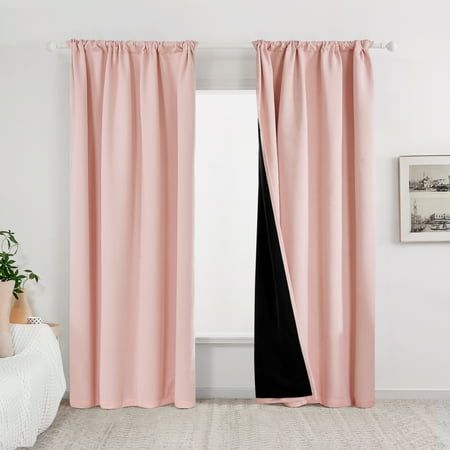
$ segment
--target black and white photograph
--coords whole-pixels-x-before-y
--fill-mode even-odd
[[[450,192],[450,165],[409,165],[409,192]]]
[[[450,196],[446,196],[441,198],[427,198],[411,196],[410,201],[410,208],[411,220],[410,233],[435,232],[450,231]]]
[[[412,156],[410,157],[400,157],[400,197],[401,219],[401,240],[405,242],[415,242],[450,241],[450,156]]]

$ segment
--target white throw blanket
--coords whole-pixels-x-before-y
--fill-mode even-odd
[[[0,450],[10,450],[20,446],[29,447],[33,446],[38,435],[49,427],[55,418],[61,400],[66,388],[59,345],[51,329],[45,324],[39,325],[12,325],[11,328],[15,353],[13,357],[0,359]]]

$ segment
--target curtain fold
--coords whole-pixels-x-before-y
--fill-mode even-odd
[[[193,174],[195,91],[194,42],[136,42],[71,40],[70,45],[72,57],[71,100],[71,267],[70,294],[70,400],[72,406],[114,408],[126,406],[152,407],[172,403],[179,407],[191,407],[195,404],[194,368],[192,236],[193,232]]]
[[[372,72],[369,51],[371,41],[325,42],[276,42],[258,41],[254,43],[258,56],[258,110],[261,138],[260,147],[261,157],[260,172],[267,180],[274,222],[273,233],[260,233],[262,214],[258,214],[258,231],[255,306],[255,380],[257,401],[268,403],[283,402],[293,407],[308,403],[319,403],[329,406],[372,406],[374,399],[374,210],[373,192],[374,170],[372,140]],[[270,276],[271,266],[281,265],[291,306],[280,315],[280,296],[270,294],[281,290],[280,277]],[[276,258],[273,251],[265,258],[260,257],[275,238],[278,242],[281,258]],[[294,317],[298,335],[290,333],[290,344],[286,345],[286,327]],[[280,354],[285,360],[298,359],[297,368],[281,363]],[[264,207],[260,199],[259,210]]]

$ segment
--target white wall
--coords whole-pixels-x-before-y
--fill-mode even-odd
[[[185,1],[57,2],[43,1],[0,1],[0,227],[15,229],[24,246],[28,262],[42,277],[42,287],[32,293],[36,312],[63,325],[64,333],[61,343],[67,368],[68,229],[68,54],[49,54],[44,46],[48,40],[64,40],[71,37],[119,39],[194,39],[211,42],[246,42],[256,38],[275,39],[351,39],[368,37],[378,41],[397,40],[400,49],[394,54],[373,50],[376,85],[376,123],[378,234],[376,238],[378,253],[377,278],[377,349],[376,384],[379,389],[450,389],[450,309],[448,244],[400,244],[398,238],[398,203],[397,156],[403,154],[450,154],[450,29],[448,25],[450,6],[448,1],[381,0],[377,1],[345,0],[338,2],[330,0],[263,0],[214,2],[206,0]],[[204,343],[198,353],[199,384],[204,387],[212,386],[227,387],[220,364],[232,365],[243,377],[231,380],[234,387],[251,382],[250,349],[220,347],[211,349]]]

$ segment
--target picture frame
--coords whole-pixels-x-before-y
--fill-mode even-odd
[[[400,224],[400,238],[402,242],[450,242],[450,155],[422,155],[418,156],[399,156]]]

